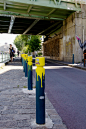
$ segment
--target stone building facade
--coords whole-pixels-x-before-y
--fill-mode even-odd
[[[43,55],[47,58],[48,58],[64,61],[68,62],[72,62],[72,57],[74,53],[74,61],[77,62],[82,62],[83,56],[83,52],[81,48],[80,48],[76,38],[76,35],[80,37],[80,38],[83,43],[86,39],[86,5],[81,5],[82,11],[80,12],[76,12],[74,13],[65,20],[63,21],[63,25],[58,33],[55,33],[58,35],[51,38],[53,39],[50,39],[43,43]]]

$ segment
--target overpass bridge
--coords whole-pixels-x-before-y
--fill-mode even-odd
[[[80,7],[81,1],[71,0],[0,0],[0,33],[7,33],[20,34],[39,35],[45,35],[47,36],[60,29],[63,23],[63,19],[64,21],[68,16],[77,11],[81,11],[81,5]]]

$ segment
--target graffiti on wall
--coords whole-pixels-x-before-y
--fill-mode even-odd
[[[83,42],[85,43],[81,43],[81,39],[77,36],[75,37],[77,38],[80,48],[81,46],[81,50],[82,48],[84,53],[84,49],[86,52],[86,41]]]

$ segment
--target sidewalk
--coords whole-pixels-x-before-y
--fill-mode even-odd
[[[46,99],[46,124],[44,125],[37,125],[35,121],[36,121],[36,98],[35,87],[33,91],[28,91],[26,87],[27,87],[27,78],[25,78],[25,73],[24,75],[23,69],[20,62],[17,60],[18,62],[11,62],[2,69],[0,69],[0,129],[67,129],[65,125],[62,122],[62,120],[47,97],[47,95],[44,96],[46,96],[45,101]],[[33,76],[33,86],[35,86],[35,79]]]
[[[86,70],[86,64],[85,66],[84,68],[84,63],[83,62],[81,63],[75,63],[73,64],[69,62],[60,61],[51,59],[45,59],[49,62],[56,63],[69,66],[72,67],[74,67],[80,69]]]

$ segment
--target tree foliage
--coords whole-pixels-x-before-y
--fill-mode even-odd
[[[28,35],[21,35],[22,41],[24,42],[24,46],[27,46],[29,44],[30,38],[32,36]]]
[[[28,46],[24,46],[26,47],[23,47],[22,52],[26,54],[28,53]]]
[[[31,35],[33,36],[27,35],[19,35],[15,38],[14,43],[20,52],[21,51],[25,53],[27,53],[29,52],[27,51],[32,52],[40,50],[41,46],[40,44],[41,42],[40,37],[42,36],[39,36],[35,35],[37,36]]]
[[[18,49],[20,51],[23,49],[24,45],[24,43],[21,37],[21,35],[19,35],[15,38],[14,43],[15,45]]]
[[[29,43],[29,51],[32,52],[40,50],[41,47],[40,42],[41,44],[40,38],[41,37],[32,35],[30,40]]]

